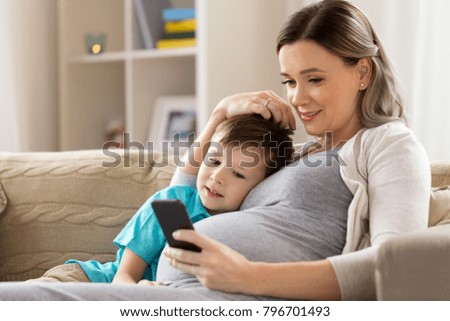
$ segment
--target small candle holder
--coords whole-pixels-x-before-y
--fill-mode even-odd
[[[101,53],[104,52],[105,48],[106,38],[107,40],[107,35],[103,33],[89,33],[91,34],[87,34],[85,39],[88,52],[90,54],[96,55]]]

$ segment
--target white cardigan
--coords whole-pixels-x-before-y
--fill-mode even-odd
[[[342,255],[329,258],[336,273],[340,287],[343,300],[352,300],[365,299],[372,300],[376,298],[375,283],[375,268],[378,245],[390,237],[426,228],[428,220],[428,211],[431,181],[430,166],[427,154],[412,132],[401,121],[395,121],[373,128],[360,130],[355,136],[345,143],[339,153],[341,160],[346,164],[341,164],[341,176],[354,197],[349,207],[348,215],[346,244]]]

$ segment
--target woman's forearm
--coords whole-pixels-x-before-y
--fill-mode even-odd
[[[175,239],[193,243],[203,249],[200,254],[180,249],[168,247],[163,252],[173,267],[188,273],[196,275],[198,279],[205,287],[216,290],[233,293],[241,293],[251,295],[267,296],[291,299],[316,300],[340,300],[342,295],[335,271],[329,260],[287,263],[272,263],[254,262],[247,260],[244,256],[227,246],[195,231],[182,229],[174,233]]]
[[[243,292],[250,294],[276,297],[292,299],[317,300],[341,300],[340,290],[336,275],[332,266],[328,260],[319,260],[321,261],[288,263],[262,263],[258,262],[252,263],[252,267],[248,271],[248,281],[244,286]]]

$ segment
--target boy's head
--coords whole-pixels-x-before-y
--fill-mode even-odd
[[[197,188],[203,203],[211,214],[237,210],[249,191],[265,178],[287,164],[292,159],[293,149],[291,134],[292,130],[281,128],[270,120],[266,120],[261,116],[256,114],[236,116],[228,119],[219,125],[213,137],[203,163],[200,168],[197,180]]]

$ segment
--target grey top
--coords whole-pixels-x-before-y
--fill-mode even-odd
[[[341,253],[345,244],[348,207],[353,197],[341,178],[337,154],[337,150],[306,156],[267,178],[251,191],[241,206],[241,211],[217,215],[194,224],[196,230],[231,247],[252,261],[276,262],[289,262],[324,259]],[[171,282],[170,287],[194,289],[202,286],[194,276],[177,270],[171,267],[163,255],[158,266],[157,280]],[[223,299],[230,299],[231,294],[223,294]],[[236,299],[243,299],[240,294]]]

